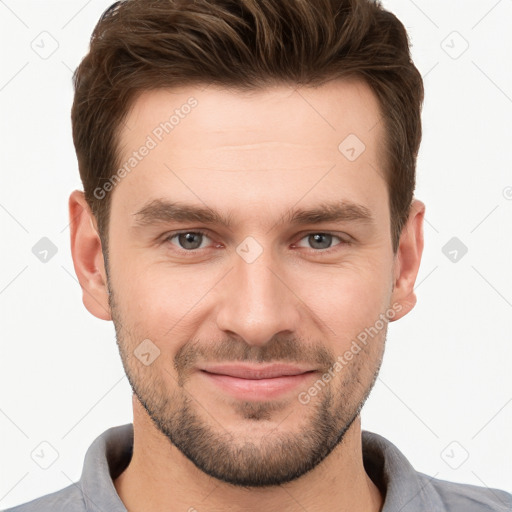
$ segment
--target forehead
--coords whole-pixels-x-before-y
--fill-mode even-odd
[[[173,200],[209,203],[208,207],[223,208],[227,199],[235,212],[237,205],[272,208],[280,203],[286,209],[302,197],[313,202],[323,198],[341,199],[344,194],[374,210],[387,194],[382,159],[383,129],[378,101],[371,89],[362,81],[335,80],[315,88],[307,87],[276,86],[249,92],[212,86],[193,86],[145,91],[136,98],[121,128],[119,142],[120,164],[128,172],[114,190],[113,203],[122,204],[126,212],[138,211],[148,200],[165,197]]]
[[[226,144],[228,136],[236,146],[260,144],[266,142],[297,144],[302,145],[306,139],[310,145],[328,145],[337,149],[337,142],[351,133],[355,134],[366,144],[370,144],[381,135],[380,108],[376,96],[367,84],[361,80],[333,80],[319,87],[275,86],[259,90],[243,91],[234,88],[228,89],[212,85],[150,90],[141,92],[133,101],[120,134],[121,142],[134,146],[142,131],[157,138],[173,139],[182,146],[191,146],[201,150]],[[200,135],[200,140],[190,138],[192,130]]]

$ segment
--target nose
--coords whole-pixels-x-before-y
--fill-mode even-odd
[[[235,266],[225,279],[221,294],[218,298],[217,311],[217,328],[233,336],[240,337],[249,345],[263,345],[271,340],[275,335],[284,333],[289,334],[300,329],[300,300],[292,282],[283,269],[274,262],[269,250],[265,250],[255,261],[249,263],[235,253],[234,258]]]

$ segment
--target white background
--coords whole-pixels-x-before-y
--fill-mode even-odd
[[[512,152],[511,0],[388,0],[383,4],[401,19],[411,36],[413,59],[425,78],[424,136],[419,158],[416,197],[426,203],[425,250],[416,286],[418,305],[403,320],[390,324],[386,353],[380,377],[362,414],[363,428],[379,433],[395,443],[417,470],[442,479],[512,490],[512,378],[510,369],[512,358]],[[80,477],[84,454],[95,437],[110,427],[132,421],[131,392],[117,352],[113,324],[96,319],[84,309],[70,254],[67,203],[71,190],[81,187],[71,134],[72,73],[87,50],[91,30],[110,1],[38,1],[0,0],[1,65],[0,69],[1,147],[0,223],[2,235],[0,301],[2,333],[0,365],[0,508],[7,508],[67,486]],[[60,457],[45,471],[30,457],[43,441],[51,444]],[[48,237],[59,251],[49,262],[41,263],[31,249],[42,237]],[[468,247],[468,253],[454,263],[441,250],[453,236]],[[45,52],[58,44],[56,51],[44,60],[34,50],[44,37]]]

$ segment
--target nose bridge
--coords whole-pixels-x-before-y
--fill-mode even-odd
[[[252,258],[257,247],[240,245],[234,258],[234,268],[227,278],[228,282],[225,287],[218,310],[217,324],[222,331],[229,331],[243,338],[245,342],[251,345],[261,345],[267,343],[275,335],[283,331],[294,331],[298,325],[299,313],[294,295],[283,281],[287,282],[281,274],[270,249],[262,250],[255,260],[245,255],[252,253]],[[242,251],[249,247],[249,251]]]

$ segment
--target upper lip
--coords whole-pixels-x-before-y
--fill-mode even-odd
[[[239,378],[250,379],[258,379],[273,378],[285,376],[299,375],[308,372],[314,371],[314,369],[309,367],[279,363],[263,365],[265,364],[256,365],[240,364],[218,364],[202,365],[200,370],[210,373],[230,376]]]

